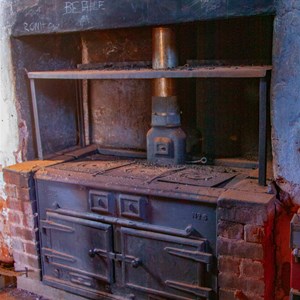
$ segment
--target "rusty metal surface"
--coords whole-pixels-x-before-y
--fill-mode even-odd
[[[90,85],[90,105],[92,109],[90,113],[91,123],[91,132],[92,142],[102,146],[109,147],[137,149],[146,149],[146,134],[151,122],[151,83],[146,81],[133,81],[135,80],[123,81],[115,80],[113,81],[92,81]]]
[[[160,166],[154,165],[142,159],[126,159],[126,157],[110,156],[109,155],[93,154],[93,155],[72,161],[55,165],[45,169],[49,172],[68,172],[68,171],[88,174],[95,177],[99,175],[128,178],[136,180],[139,182],[152,183],[155,181],[168,181],[178,184],[204,186],[215,186],[224,181],[234,177],[240,174],[236,169],[227,168],[225,167],[203,166],[193,166],[187,165],[183,167],[169,166]],[[175,170],[179,171],[175,174],[168,175],[168,172]],[[213,183],[207,183],[212,179]],[[157,180],[152,180],[154,176]],[[167,173],[168,176],[163,175]]]
[[[149,61],[129,61],[127,62],[110,62],[98,63],[94,63],[78,64],[77,67],[80,70],[94,70],[101,69],[99,70],[108,69],[134,69],[147,68],[151,68],[153,62]]]
[[[169,177],[167,181],[164,175],[178,167],[157,166],[149,163],[142,159],[131,159],[123,157],[105,155],[95,154],[82,158],[53,166],[37,172],[38,179],[77,184],[84,184],[107,189],[110,185],[112,190],[139,193],[145,195],[153,194],[159,196],[172,197],[178,199],[186,199],[194,201],[202,201],[210,203],[215,203],[216,199],[223,189],[221,188],[208,188],[208,186],[216,186],[221,183],[241,174],[247,174],[249,170],[216,166],[194,166],[186,165],[182,171],[184,173],[185,181],[190,181],[190,186],[180,180],[184,177]],[[195,176],[205,180],[195,182]],[[199,174],[193,176],[189,179],[189,174]]]
[[[31,98],[28,79],[26,77],[26,70],[48,70],[70,68],[75,68],[81,57],[80,52],[78,47],[79,39],[72,35],[62,37],[58,36],[54,36],[50,39],[46,37],[27,37],[25,42],[17,39],[12,39],[12,53],[14,64],[14,68],[16,79],[16,103],[18,103],[20,117],[22,129],[22,138],[24,142],[18,151],[22,152],[22,161],[33,159],[37,157],[35,136],[34,134]],[[44,148],[44,154],[46,154],[63,149],[67,146],[76,144],[77,135],[74,99],[75,99],[74,86],[71,82],[59,82],[43,83],[35,81],[38,103],[38,107],[40,115],[40,124],[42,131],[42,140]],[[64,95],[60,92],[64,89]],[[43,112],[43,108],[47,108],[45,112]]]
[[[145,137],[151,121],[151,82],[142,80],[130,80],[126,81],[112,80],[95,80],[89,82],[89,97],[90,117],[91,141],[106,147],[110,146],[119,148],[142,149],[146,149],[146,141]],[[151,61],[151,28],[134,28],[131,30],[119,29],[121,30],[108,30],[97,32],[83,33],[81,34],[84,47],[84,62],[91,65],[96,64],[104,65],[110,62],[114,62],[111,70],[122,68],[128,70],[136,70],[136,67],[143,62]]]

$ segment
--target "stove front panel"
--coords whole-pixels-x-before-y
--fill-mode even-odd
[[[216,253],[216,204],[201,201],[181,200],[154,196],[149,192],[149,196],[115,191],[114,181],[107,187],[85,186],[81,184],[71,184],[37,179],[36,184],[39,206],[41,233],[41,250],[43,269],[43,281],[48,284],[93,299],[99,299],[99,292],[106,299],[137,299],[141,300],[158,299],[176,299],[180,300],[197,299],[214,299],[217,290],[215,257]],[[133,294],[136,298],[130,298]]]

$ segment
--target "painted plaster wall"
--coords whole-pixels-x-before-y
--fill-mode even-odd
[[[274,66],[272,88],[272,116],[273,134],[272,138],[273,142],[274,169],[277,182],[284,191],[288,192],[295,203],[300,204],[300,1],[296,0],[278,0],[277,14],[274,27],[274,43],[273,66]]]
[[[16,106],[14,99],[14,84],[11,57],[10,39],[9,39],[11,30],[10,26],[11,16],[13,12],[10,4],[11,0],[0,0],[0,261],[8,262],[12,261],[11,252],[11,241],[7,219],[8,217],[8,213],[2,173],[2,168],[9,165],[14,164],[21,161],[18,149],[19,144],[17,115]]]

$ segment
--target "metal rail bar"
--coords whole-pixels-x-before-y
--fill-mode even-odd
[[[184,230],[180,229],[175,229],[168,227],[166,227],[155,225],[132,221],[133,220],[127,220],[114,217],[105,216],[92,213],[85,213],[77,212],[59,208],[54,210],[48,210],[56,213],[73,217],[82,218],[88,220],[90,220],[112,224],[141,230],[151,231],[164,234],[173,235],[184,237],[196,236],[201,238],[198,232],[194,230],[194,229],[191,225],[187,225],[187,226]]]
[[[45,159],[44,158],[40,131],[39,118],[37,102],[36,94],[35,83],[34,79],[30,79],[30,85],[32,97],[33,112],[34,116],[35,131],[37,147],[38,157],[41,160]]]
[[[259,185],[264,186],[266,185],[267,157],[267,91],[268,93],[267,84],[267,78],[265,77],[260,79],[259,90]]]
[[[70,80],[75,79],[144,79],[167,78],[261,78],[266,76],[267,71],[272,69],[271,66],[233,66],[229,67],[212,67],[190,68],[181,68],[160,70],[146,69],[116,70],[66,70],[50,71],[28,72],[28,77],[31,79],[66,79]]]
[[[76,97],[77,107],[78,117],[77,115],[78,121],[77,119],[78,124],[79,138],[79,143],[81,147],[85,147],[86,145],[85,137],[84,118],[83,104],[82,89],[82,82],[81,80],[77,80],[75,81],[76,89]]]

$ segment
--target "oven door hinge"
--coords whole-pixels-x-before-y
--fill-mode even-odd
[[[69,226],[64,225],[56,223],[52,221],[41,221],[41,226],[43,230],[55,230],[64,232],[69,233],[73,233],[75,229]]]
[[[169,247],[167,247],[163,249],[169,253],[169,254],[180,257],[207,264],[207,272],[210,272],[213,257],[212,254],[207,253],[198,251],[193,251],[175,248]]]
[[[203,287],[201,287],[194,285],[186,284],[179,282],[167,280],[165,283],[167,286],[178,290],[183,291],[194,294],[194,295],[208,299],[208,300],[211,299],[212,293],[212,289]]]
[[[54,260],[56,259],[65,261],[70,263],[74,263],[77,261],[76,257],[70,255],[64,254],[66,253],[59,252],[49,248],[42,248],[42,250],[43,256],[50,260]]]

